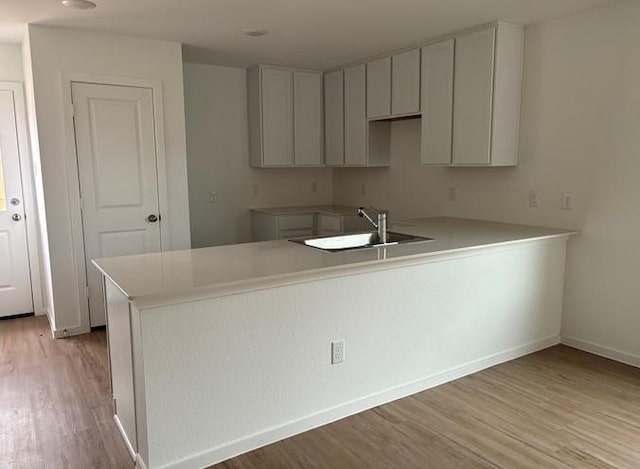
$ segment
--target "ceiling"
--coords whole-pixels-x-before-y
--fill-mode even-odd
[[[183,43],[185,61],[241,66],[264,63],[326,69],[473,26],[499,19],[528,24],[615,2],[616,0],[185,0],[94,0],[99,6],[93,10],[81,11],[64,8],[58,0],[0,0],[0,41],[20,42],[26,23],[32,23],[77,28],[174,41]],[[248,37],[241,32],[247,29],[268,29],[271,34],[261,37]]]

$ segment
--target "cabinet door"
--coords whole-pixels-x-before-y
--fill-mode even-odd
[[[451,158],[453,111],[453,81],[454,59],[454,39],[444,41],[422,48],[422,91],[421,95],[422,105],[422,117],[421,160],[422,164],[451,164]]]
[[[322,122],[323,118],[322,101],[322,74],[317,72],[297,72],[293,72],[294,86],[294,160],[296,166],[321,166],[323,162],[323,138],[322,133],[323,127]]]
[[[327,73],[324,78],[325,114],[325,165],[338,166],[344,165],[344,101],[343,70]]]
[[[292,72],[287,70],[264,68],[261,71],[261,105],[263,160],[263,166],[293,166],[293,107],[292,103],[293,95]]]
[[[386,57],[374,61],[368,62],[366,66],[367,100],[367,118],[385,117],[391,115],[391,57]]]
[[[490,153],[493,89],[495,28],[488,29],[462,36],[456,39],[454,95],[453,157],[453,164],[490,164]]]
[[[367,160],[367,137],[365,65],[364,64],[346,68],[344,72],[345,128],[345,165],[361,166],[366,164]]]
[[[416,49],[393,55],[392,60],[392,115],[398,115],[416,113],[420,111],[420,49]]]

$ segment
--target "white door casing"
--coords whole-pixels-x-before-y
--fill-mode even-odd
[[[91,327],[105,324],[104,304],[101,277],[91,263],[91,259],[161,251],[160,218],[158,196],[158,178],[154,121],[153,90],[149,88],[73,82],[72,87],[72,99],[74,107],[74,123],[80,187],[83,231]]]
[[[22,183],[14,93],[8,90],[0,90],[0,176],[4,179],[3,190],[0,186],[0,317],[34,312],[33,304],[29,265],[29,256],[27,244],[27,234]]]

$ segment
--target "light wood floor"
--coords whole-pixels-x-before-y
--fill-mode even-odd
[[[76,337],[53,340],[46,317],[30,317],[0,321],[0,468],[49,468],[53,469],[64,468],[132,468],[133,464],[113,420],[110,400],[105,331],[100,331]]]
[[[232,459],[214,467],[218,469],[287,468],[479,468],[492,467],[515,468],[640,468],[640,370],[565,347],[558,346],[371,410]],[[52,340],[45,317],[0,321],[0,468],[129,468],[133,466],[112,420],[111,412],[104,331],[62,340]]]

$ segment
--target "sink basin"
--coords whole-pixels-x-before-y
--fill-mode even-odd
[[[292,239],[289,241],[299,244],[327,251],[333,252],[347,250],[389,246],[393,245],[433,240],[433,238],[422,237],[393,232],[387,232],[387,243],[381,243],[377,232],[364,232],[358,233],[330,236],[324,236],[302,239]]]

